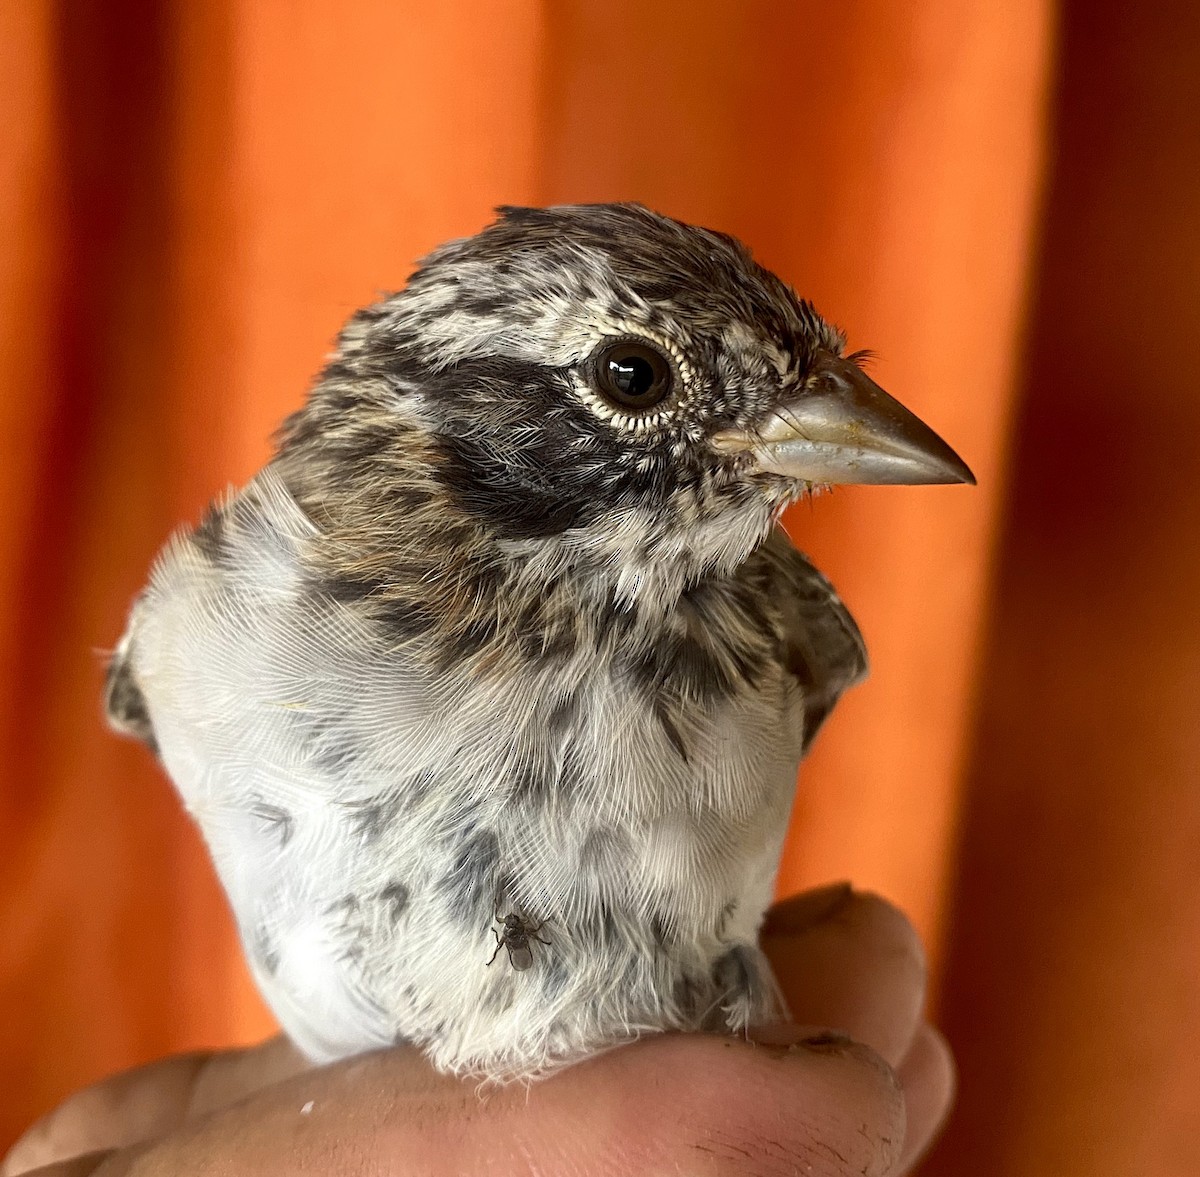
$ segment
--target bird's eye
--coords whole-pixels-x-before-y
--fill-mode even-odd
[[[673,382],[673,374],[670,362],[657,348],[645,343],[625,340],[608,343],[601,346],[594,356],[594,381],[599,392],[612,403],[623,408],[646,409],[659,404],[670,393]]]

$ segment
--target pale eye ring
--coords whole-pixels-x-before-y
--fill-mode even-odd
[[[612,405],[621,409],[638,411],[651,409],[667,399],[674,387],[675,377],[672,364],[660,348],[646,341],[637,339],[612,339],[601,342],[593,354],[589,364],[591,381],[597,392]]]

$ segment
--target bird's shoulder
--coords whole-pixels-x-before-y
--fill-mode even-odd
[[[235,630],[258,600],[278,599],[294,587],[301,561],[301,549],[313,527],[281,485],[267,473],[212,503],[197,526],[178,530],[157,554],[148,583],[133,603],[125,629],[107,668],[104,703],[108,720],[115,729],[139,739],[156,751],[158,742],[147,696],[176,652],[203,651],[212,631]]]
[[[217,734],[226,728],[267,733],[293,727],[302,720],[326,725],[331,714],[353,707],[369,717],[381,652],[375,631],[356,611],[314,589],[310,552],[321,536],[319,527],[302,509],[270,467],[240,491],[215,502],[198,526],[175,534],[158,556],[147,586],[135,603],[108,672],[106,707],[112,725],[152,745],[161,744],[163,724],[187,721]],[[418,668],[400,651],[388,650],[387,670],[404,694],[421,693]]]

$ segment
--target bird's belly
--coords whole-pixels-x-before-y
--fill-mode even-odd
[[[406,1038],[421,1042],[443,1068],[523,1075],[646,1030],[705,1025],[727,992],[714,977],[720,960],[752,943],[770,891],[799,761],[800,704],[784,690],[745,693],[706,711],[677,708],[669,715],[602,676],[576,678],[569,693],[539,685],[487,695],[462,682],[432,684],[361,657],[345,669],[346,656],[305,635],[317,669],[299,668],[288,681],[224,678],[239,657],[210,638],[204,679],[172,678],[169,691],[144,676],[164,761],[201,828],[233,906],[255,977],[287,1032],[312,1058],[331,1059]],[[514,969],[503,947],[494,962],[496,917],[516,912],[541,931],[528,969]],[[355,688],[324,697],[311,686],[321,676]],[[257,632],[261,665],[280,665]]]
[[[398,821],[345,861],[346,894],[329,905],[324,939],[345,946],[346,1007],[358,1012],[368,1037],[321,1054],[328,1057],[396,1036],[421,1040],[443,1067],[494,1072],[532,1070],[645,1030],[710,1026],[726,998],[715,974],[722,959],[753,944],[771,889],[795,781],[796,752],[778,739],[779,716],[765,708],[749,722],[745,707],[728,726],[691,724],[686,759],[651,723],[608,726],[608,744],[592,729],[566,735],[551,768],[523,754],[524,775],[514,774],[511,757],[479,758],[476,740],[441,781],[460,818],[446,823]],[[539,935],[530,944],[531,968],[517,969],[496,937],[497,919],[515,912]],[[766,1017],[769,986],[759,977],[747,1009]],[[403,912],[384,904],[388,888],[406,888]],[[496,747],[521,749],[523,733],[510,729]],[[302,957],[297,970],[311,976],[311,963]]]

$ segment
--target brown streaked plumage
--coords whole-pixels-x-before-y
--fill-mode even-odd
[[[862,639],[831,586],[774,526],[785,505],[820,481],[968,481],[971,475],[948,447],[842,357],[843,338],[732,239],[627,204],[506,211],[482,234],[435,251],[403,290],[354,316],[306,405],[282,426],[276,458],[244,489],[167,547],[134,609],[110,672],[109,713],[115,725],[152,741],[209,843],[261,988],[286,1030],[312,1058],[328,1059],[404,1039],[419,1043],[439,1067],[501,1079],[534,1075],[640,1033],[667,1029],[742,1028],[777,1012],[772,980],[757,946],[801,755],[842,692],[866,671]],[[519,969],[487,969],[494,913],[503,908],[560,930]]]

